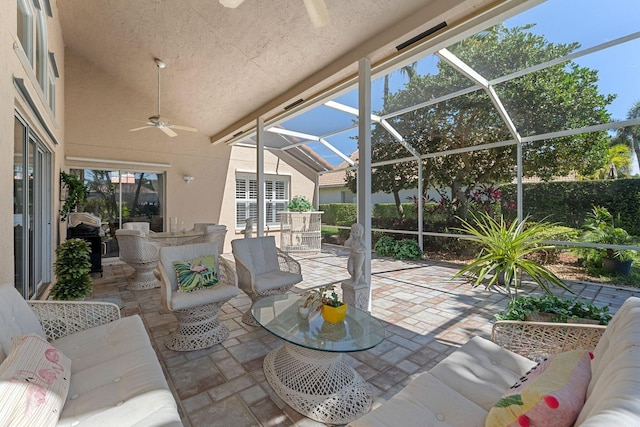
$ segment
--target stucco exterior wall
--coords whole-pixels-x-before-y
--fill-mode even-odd
[[[3,255],[0,259],[0,283],[14,283],[13,216],[13,174],[14,152],[14,116],[16,111],[24,118],[38,137],[52,153],[52,176],[48,177],[52,185],[53,213],[59,209],[59,186],[58,173],[63,164],[65,111],[64,110],[64,45],[57,10],[57,2],[52,0],[51,4],[53,17],[46,17],[48,45],[47,50],[54,53],[60,76],[56,81],[56,113],[54,118],[49,112],[33,71],[27,61],[17,36],[16,1],[0,1],[0,167],[0,250]],[[23,80],[35,106],[46,126],[53,135],[58,144],[50,137],[38,119],[32,108],[19,93],[14,84],[14,78]],[[58,227],[54,220],[52,227],[53,236],[51,251],[55,246]]]
[[[242,236],[235,231],[235,171],[256,172],[256,151],[251,149],[211,143],[208,135],[177,130],[178,136],[172,138],[153,128],[130,133],[129,129],[143,126],[148,117],[157,113],[157,100],[142,96],[132,87],[128,87],[105,73],[72,51],[67,51],[66,60],[67,89],[66,104],[67,123],[65,153],[68,167],[160,172],[166,172],[166,197],[164,218],[177,217],[188,229],[196,222],[211,222],[226,225],[228,230],[224,252],[231,251],[230,240]],[[314,183],[268,151],[265,155],[265,173],[291,174],[291,194],[303,194],[312,199]],[[162,99],[161,114],[175,124],[190,125],[188,117],[178,117],[171,112],[171,99]],[[149,79],[157,79],[155,64],[150,60]],[[182,179],[187,174],[195,179],[188,184]],[[126,162],[146,163],[137,165]],[[84,158],[80,161],[69,158]]]

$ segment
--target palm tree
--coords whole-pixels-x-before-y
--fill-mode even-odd
[[[401,74],[406,76],[409,81],[417,74],[417,62],[413,63],[399,69]],[[383,109],[386,105],[386,103],[389,93],[389,74],[384,75],[383,98]]]
[[[640,164],[640,125],[634,125],[624,128],[618,129],[618,135],[622,138],[628,142],[626,143],[632,147],[634,151],[639,164]],[[627,119],[633,119],[640,118],[640,101],[636,101],[634,105],[630,109],[627,114]]]

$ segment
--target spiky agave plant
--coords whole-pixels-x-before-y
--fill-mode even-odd
[[[462,227],[457,230],[467,234],[463,239],[477,243],[481,248],[476,258],[454,275],[454,279],[463,276],[471,277],[474,288],[484,282],[487,288],[500,284],[499,280],[503,277],[505,290],[512,299],[517,298],[517,294],[522,278],[524,272],[547,293],[551,295],[550,284],[572,292],[566,285],[555,273],[533,260],[528,256],[536,252],[554,248],[543,244],[542,234],[554,225],[546,222],[527,222],[528,217],[521,221],[514,220],[511,224],[507,224],[502,216],[497,220],[483,212],[480,216],[472,215],[473,224],[462,219]]]

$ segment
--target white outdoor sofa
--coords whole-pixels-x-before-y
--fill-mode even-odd
[[[11,356],[12,338],[32,334],[45,338],[58,350],[70,360],[70,379],[64,373],[64,381],[69,381],[67,396],[54,396],[64,402],[62,410],[49,411],[59,415],[56,426],[134,426],[138,427],[165,426],[182,426],[176,403],[167,383],[142,321],[138,315],[121,318],[118,306],[112,303],[86,302],[25,301],[11,284],[0,284],[0,362],[0,372],[7,374],[9,362],[22,363],[19,358]],[[17,382],[15,372],[22,378],[27,369],[18,367],[13,369],[14,375],[4,376],[0,382],[0,387]],[[5,393],[0,402],[0,420],[12,425],[6,415],[12,410],[6,406],[8,398]]]
[[[500,396],[536,363],[523,355],[536,359],[542,356],[577,349],[593,350],[594,358],[591,362],[592,375],[587,390],[585,402],[574,426],[599,427],[640,426],[640,298],[628,298],[607,327],[551,323],[517,322],[496,322],[491,341],[478,337],[472,339],[429,371],[419,375],[389,400],[359,419],[350,423],[349,427],[455,426],[466,427],[483,426],[490,409],[502,397]],[[521,354],[517,354],[495,343],[495,341]]]

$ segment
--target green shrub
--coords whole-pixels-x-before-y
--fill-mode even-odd
[[[92,283],[90,275],[91,267],[89,255],[90,251],[87,242],[81,239],[73,238],[75,239],[68,239],[55,249],[57,258],[54,264],[57,281],[51,292],[53,299],[58,300],[72,300],[82,298],[91,292]]]
[[[391,237],[387,236],[384,236],[379,239],[375,245],[374,249],[379,256],[392,256],[394,253],[396,245],[396,241]]]
[[[319,206],[319,210],[323,211],[322,218],[322,223],[329,225],[334,225],[349,226],[357,221],[357,206],[353,203],[333,203],[331,204],[323,204]]]
[[[523,184],[523,203],[526,213],[534,220],[538,221],[544,218],[552,222],[557,222],[570,227],[577,228],[581,226],[594,205],[605,207],[610,211],[620,215],[620,222],[615,226],[623,228],[631,235],[640,235],[640,207],[640,179],[617,179],[609,180],[527,183]],[[500,187],[503,206],[516,201],[516,184],[507,184]]]
[[[528,316],[535,312],[549,313],[557,315],[551,321],[565,323],[569,320],[585,319],[598,320],[600,324],[607,325],[612,316],[608,313],[608,306],[599,307],[573,299],[560,298],[550,295],[545,295],[541,296],[526,296],[509,301],[506,311],[494,315],[497,320],[510,320],[525,321]]]
[[[293,197],[289,203],[287,207],[289,211],[294,212],[307,212],[313,210],[313,206],[309,200],[304,196],[296,195],[298,196]]]
[[[397,242],[394,249],[393,257],[397,259],[421,259],[423,255],[422,251],[415,240],[408,239],[404,239]]]

